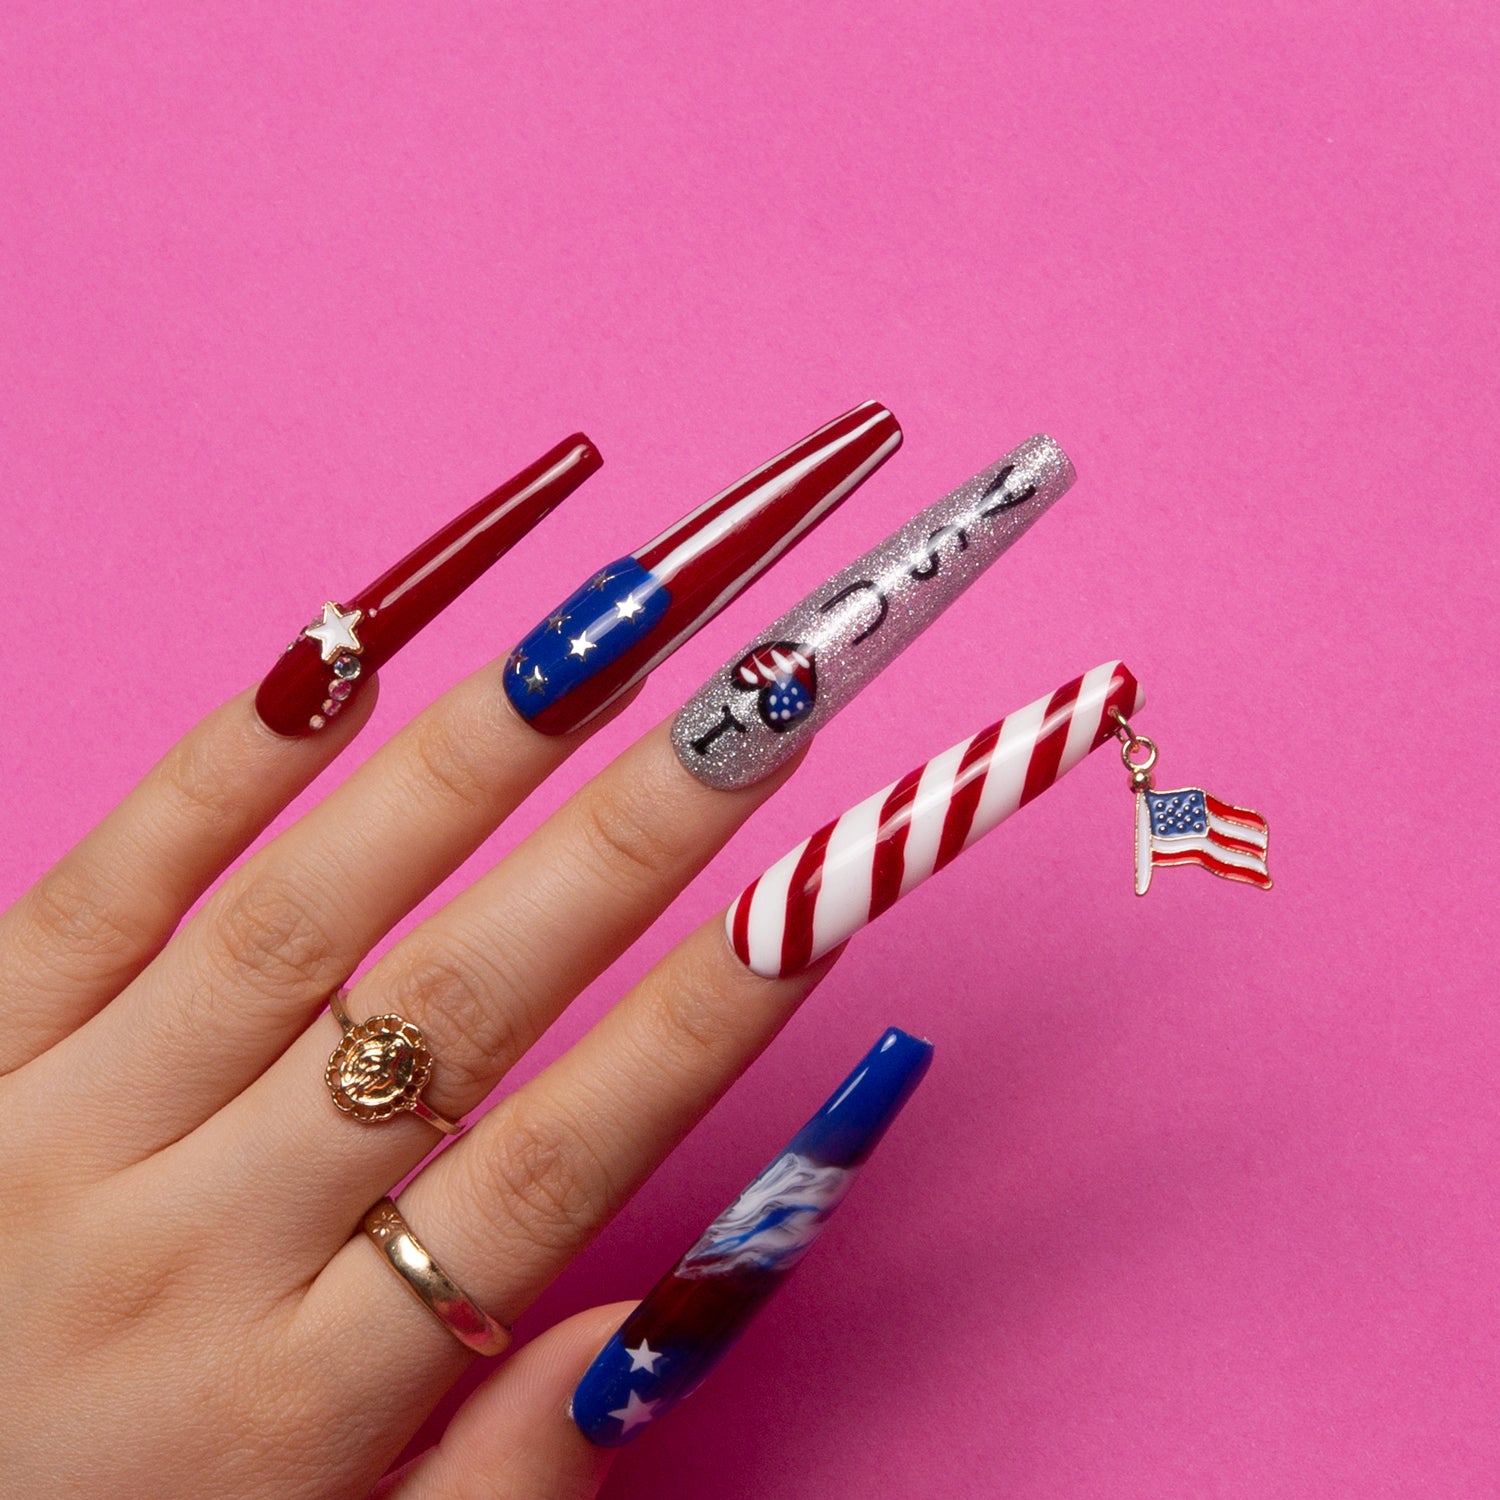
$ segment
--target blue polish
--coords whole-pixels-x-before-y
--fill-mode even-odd
[[[584,1436],[599,1446],[620,1446],[634,1439],[698,1386],[801,1257],[799,1248],[783,1252],[754,1244],[761,1237],[809,1216],[809,1240],[819,1232],[840,1195],[816,1204],[778,1204],[767,1208],[743,1232],[714,1234],[712,1225],[603,1347],[575,1390],[569,1412]],[[791,1166],[796,1184],[839,1178],[866,1160],[927,1071],[933,1052],[931,1044],[891,1027],[775,1160],[719,1218],[727,1217],[768,1178],[776,1186],[789,1179],[772,1175]],[[631,1351],[646,1343],[654,1369],[632,1369]],[[754,1253],[732,1254],[754,1245]]]
[[[791,1141],[786,1149],[829,1165],[853,1167],[867,1158],[926,1073],[932,1057],[933,1044],[891,1027],[823,1106]]]
[[[626,653],[656,626],[671,603],[671,592],[631,556],[611,562],[600,572],[608,577],[602,590],[591,580],[568,596],[547,619],[559,614],[567,618],[561,630],[551,629],[545,619],[523,638],[505,667],[504,684],[512,705],[528,721]],[[621,617],[616,606],[630,596],[641,607],[632,620]],[[584,635],[592,644],[583,657],[573,654],[572,641]],[[527,677],[538,668],[545,680],[539,687],[528,685]]]

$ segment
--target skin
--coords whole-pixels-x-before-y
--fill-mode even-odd
[[[192,729],[101,824],[0,918],[0,1207],[7,1230],[0,1240],[0,1380],[9,1411],[0,1429],[0,1487],[29,1497],[394,1496],[404,1500],[566,1500],[595,1495],[610,1462],[566,1418],[571,1389],[629,1307],[598,1308],[548,1330],[496,1366],[434,1448],[396,1476],[385,1471],[473,1356],[410,1294],[359,1229],[363,1213],[431,1153],[437,1133],[410,1114],[367,1128],[334,1110],[322,1075],[340,1032],[325,1003],[386,931],[451,872],[596,728],[553,740],[526,727],[507,706],[493,665],[441,697],[296,824],[230,871],[257,834],[357,735],[377,696],[369,690],[325,734],[294,742],[269,733],[243,693]],[[417,1176],[398,1200],[411,1229],[474,1300],[507,1325],[531,1304],[775,1035],[831,964],[769,982],[738,964],[715,917],[659,962],[566,1054],[505,1098]],[[436,1062],[426,1101],[453,1119],[478,1106],[571,999],[632,943],[792,769],[743,792],[711,791],[681,769],[662,723],[631,746],[487,873],[387,952],[349,993],[354,1020],[393,1010],[421,1026]]]

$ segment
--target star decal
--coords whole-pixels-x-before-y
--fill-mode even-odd
[[[363,612],[359,610],[344,612],[337,603],[331,601],[323,603],[321,620],[310,624],[302,635],[319,643],[322,662],[330,662],[341,650],[358,654],[363,649],[355,634],[355,628],[363,617]]]
[[[586,633],[570,640],[569,656],[575,656],[581,660],[586,660],[589,651],[596,648],[597,643],[589,639]]]
[[[564,612],[557,612],[550,616],[546,623],[546,630],[561,633],[569,617]]]
[[[632,621],[645,607],[630,593],[621,600],[616,602],[615,607],[619,619],[625,621]]]
[[[521,674],[523,666],[529,659],[526,653],[522,650],[518,648],[512,654],[510,658],[510,662],[517,674]]]
[[[608,584],[616,575],[606,570],[602,570],[589,580],[588,587],[602,592]]]
[[[637,1348],[626,1347],[625,1351],[631,1359],[631,1373],[643,1369],[654,1376],[656,1363],[664,1357],[662,1352],[651,1350],[648,1341],[644,1340]]]
[[[658,1402],[641,1400],[635,1392],[629,1392],[626,1407],[610,1411],[608,1415],[622,1421],[622,1433],[629,1433],[634,1427],[648,1423],[652,1418]]]
[[[538,665],[524,678],[528,695],[543,693],[546,686],[547,678]]]

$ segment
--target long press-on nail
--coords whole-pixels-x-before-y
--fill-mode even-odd
[[[679,711],[671,733],[679,759],[698,780],[722,790],[749,786],[774,772],[894,659],[1031,526],[1074,483],[1074,467],[1051,437],[1037,435],[919,514],[788,612],[716,675]]]
[[[735,953],[754,973],[773,978],[794,972],[821,958],[1049,786],[1115,733],[1112,707],[1129,718],[1144,702],[1137,680],[1122,663],[1110,661],[973,735],[854,807],[803,842],[740,893],[726,915],[726,929]]]
[[[724,607],[884,462],[900,444],[901,432],[893,416],[879,403],[867,402],[818,430],[695,510],[629,556],[607,564],[523,638],[506,663],[505,684],[510,701],[525,720],[547,734],[567,733],[587,722],[646,675]]]
[[[780,1154],[715,1221],[629,1317],[596,1358],[573,1393],[571,1412],[577,1427],[597,1446],[618,1446],[632,1439],[697,1387],[815,1241],[857,1173],[923,1077],[931,1061],[932,1044],[891,1027]]]
[[[260,685],[254,702],[259,717],[275,733],[294,738],[316,733],[341,711],[362,680],[375,672],[602,465],[602,458],[584,434],[573,434],[467,510],[347,602],[325,601],[319,618],[310,623],[287,648]]]

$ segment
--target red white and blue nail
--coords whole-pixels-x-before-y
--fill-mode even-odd
[[[710,1226],[629,1317],[596,1358],[573,1393],[570,1415],[585,1436],[597,1446],[621,1446],[657,1421],[699,1385],[820,1236],[859,1171],[926,1073],[934,1050],[930,1043],[891,1027],[777,1157]]]
[[[870,401],[829,423],[710,500],[632,554],[607,564],[564,600],[518,644],[505,663],[504,688],[513,707],[530,725],[550,735],[572,732],[603,711],[726,606],[893,454],[902,440],[898,424],[885,407]]]

